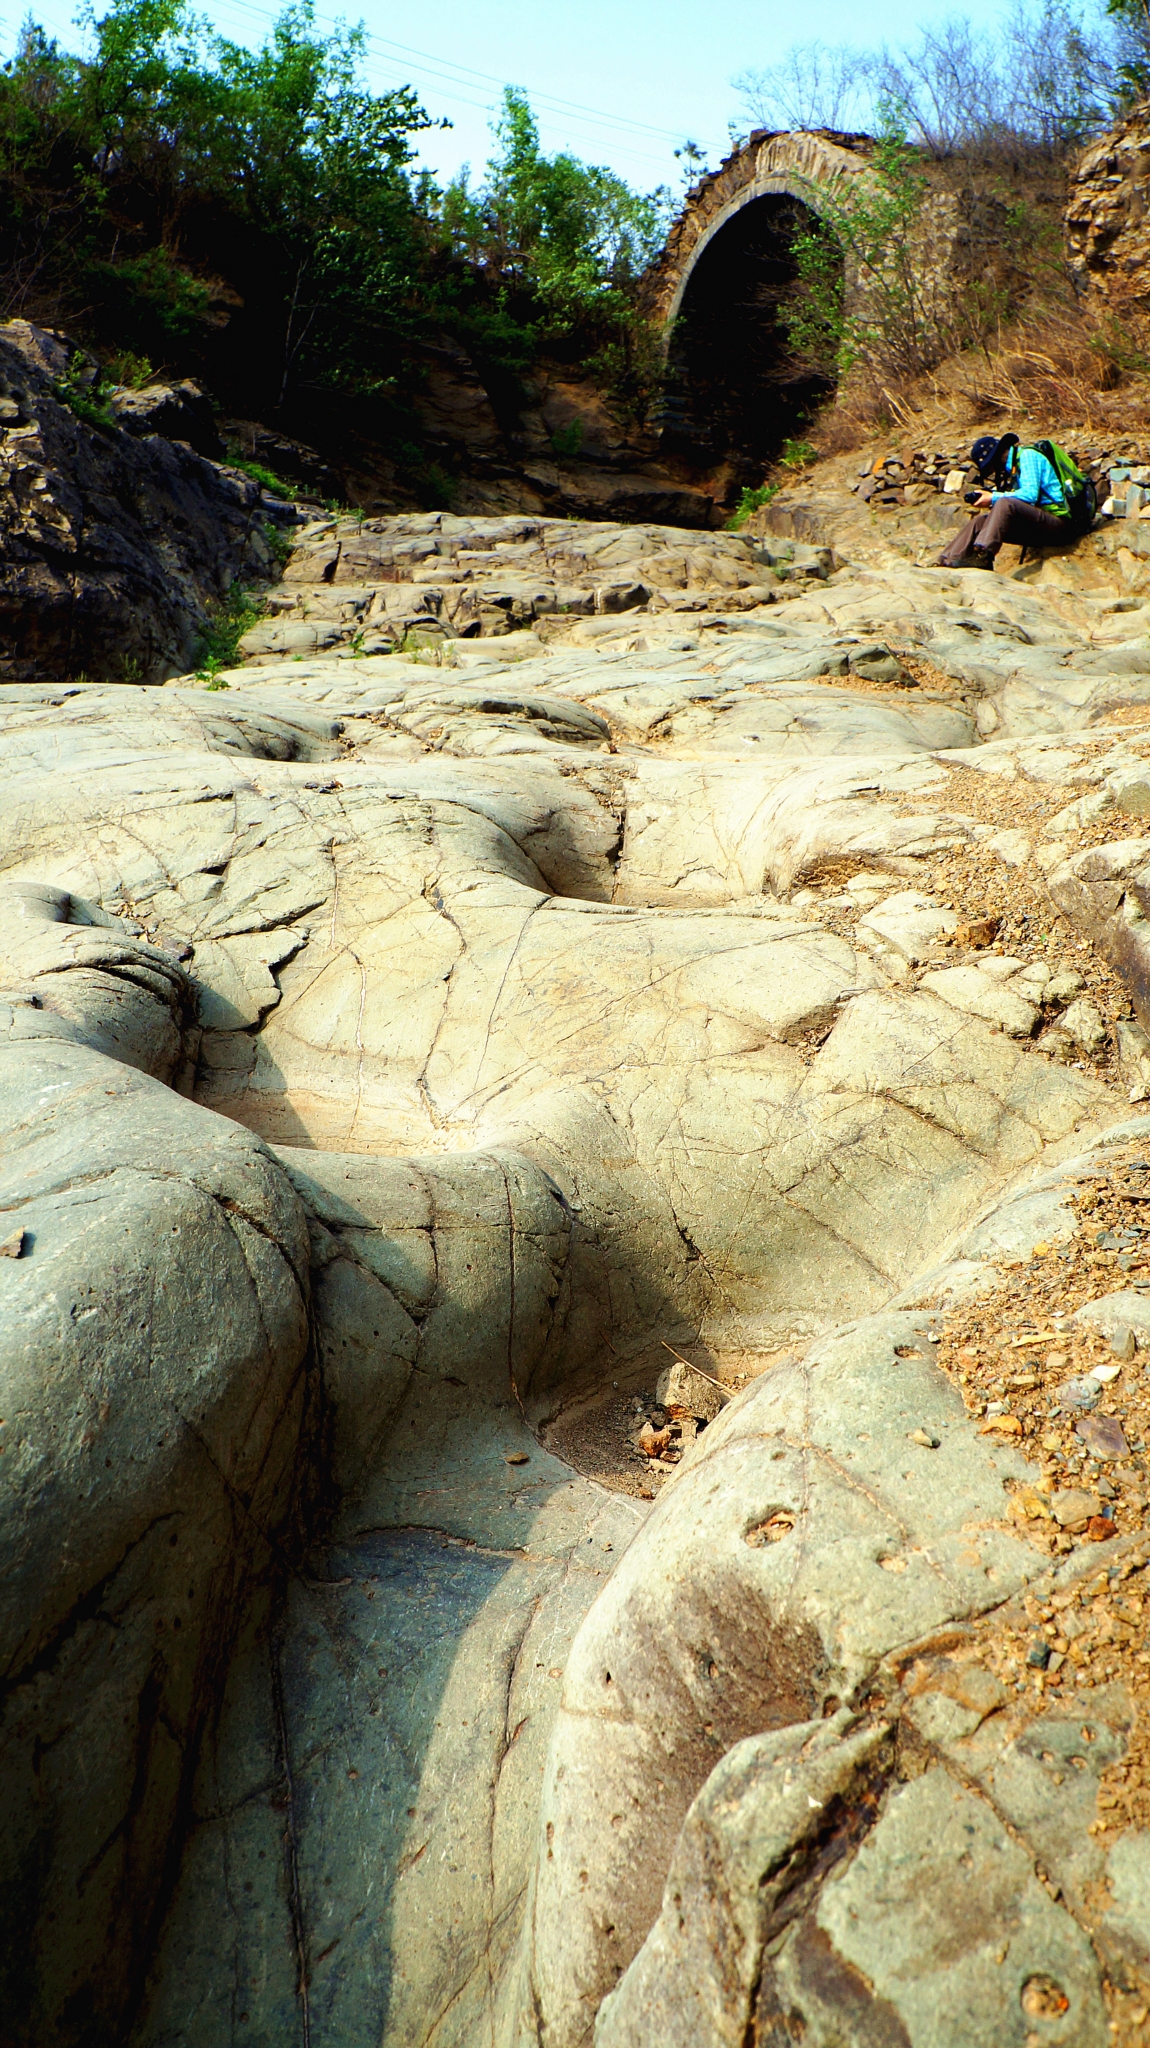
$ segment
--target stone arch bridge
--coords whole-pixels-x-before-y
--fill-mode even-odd
[[[719,496],[745,482],[757,482],[788,436],[799,437],[832,384],[794,361],[787,344],[782,308],[796,277],[793,238],[818,215],[820,196],[872,179],[875,141],[867,135],[822,130],[757,133],[693,188],[644,284],[647,310],[666,338],[668,374],[659,426],[662,451],[722,480]],[[927,306],[950,294],[955,274],[999,261],[1001,201],[991,195],[953,189],[925,162],[929,190],[918,228],[922,294]]]
[[[714,243],[747,210],[766,200],[770,211],[777,212],[779,199],[808,207],[812,194],[868,174],[875,143],[870,136],[827,131],[805,132],[756,132],[692,189],[648,278],[648,308],[661,325],[669,328],[681,312],[693,273]]]

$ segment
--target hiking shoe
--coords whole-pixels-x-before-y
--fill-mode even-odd
[[[986,550],[974,548],[958,560],[949,563],[940,561],[939,566],[959,570],[965,569],[994,570],[994,560]]]

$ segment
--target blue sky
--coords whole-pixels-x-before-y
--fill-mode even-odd
[[[967,0],[957,9],[904,0],[863,8],[854,0],[820,0],[817,8],[734,0],[580,0],[578,7],[542,0],[438,0],[424,8],[396,8],[378,0],[340,10],[333,0],[316,0],[318,20],[363,20],[370,38],[368,72],[374,87],[414,84],[429,112],[452,120],[453,129],[427,137],[423,160],[445,178],[466,162],[481,168],[489,150],[489,123],[505,82],[523,86],[533,100],[546,150],[566,148],[592,162],[607,164],[637,187],[680,182],[673,149],[688,136],[703,146],[713,164],[726,151],[728,120],[741,118],[732,78],[743,69],[775,63],[795,41],[845,42],[868,47],[913,37],[917,24],[958,10],[987,26],[1003,12],[996,0]],[[197,9],[236,41],[259,42],[276,9],[253,0],[202,0]],[[72,48],[81,44],[70,0],[30,0],[33,14]],[[25,5],[3,0],[4,42],[9,49]]]

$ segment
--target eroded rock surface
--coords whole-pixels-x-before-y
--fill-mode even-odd
[[[1126,616],[1058,602],[1008,578],[850,566],[825,549],[443,514],[305,534],[255,661],[218,692],[10,683],[0,691],[0,984],[10,1066],[3,1214],[5,1597],[11,1614],[5,1722],[8,2006],[19,2042],[88,2040],[90,1991],[107,2035],[143,2048],[230,2048],[247,2040],[555,2048],[706,2040],[1101,2046],[1150,1970],[1141,1874],[1147,1835],[1092,1832],[1103,1774],[1135,1752],[1139,1701],[1119,1679],[1091,1696],[996,1676],[996,1633],[1098,1568],[1086,1513],[1063,1524],[1020,1507],[1038,1439],[985,1425],[935,1353],[947,1305],[975,1300],[1077,1230],[1073,1194],[1118,1136],[1149,1139],[1150,1044],[1108,933],[1139,902],[1150,674]],[[630,1391],[653,1396],[673,1352],[666,1423],[628,1451],[641,1489],[597,1478],[578,1432]],[[1146,1563],[1137,1519],[1101,1530],[1112,1559]],[[306,659],[266,635],[313,632]]]

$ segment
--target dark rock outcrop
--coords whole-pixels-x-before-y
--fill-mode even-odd
[[[216,428],[211,400],[203,390],[190,380],[184,379],[171,384],[157,383],[136,390],[121,388],[111,398],[110,409],[117,423],[136,438],[158,434],[169,440],[186,442],[194,451],[211,459],[219,459],[225,454],[225,447]]]
[[[268,576],[274,565],[263,524],[270,510],[257,483],[150,429],[146,414],[137,408],[131,427],[81,418],[65,399],[77,354],[71,344],[22,320],[0,327],[0,677],[9,680],[75,678],[156,681],[194,665],[209,607],[238,579]],[[173,392],[163,402],[176,412],[186,402]]]

